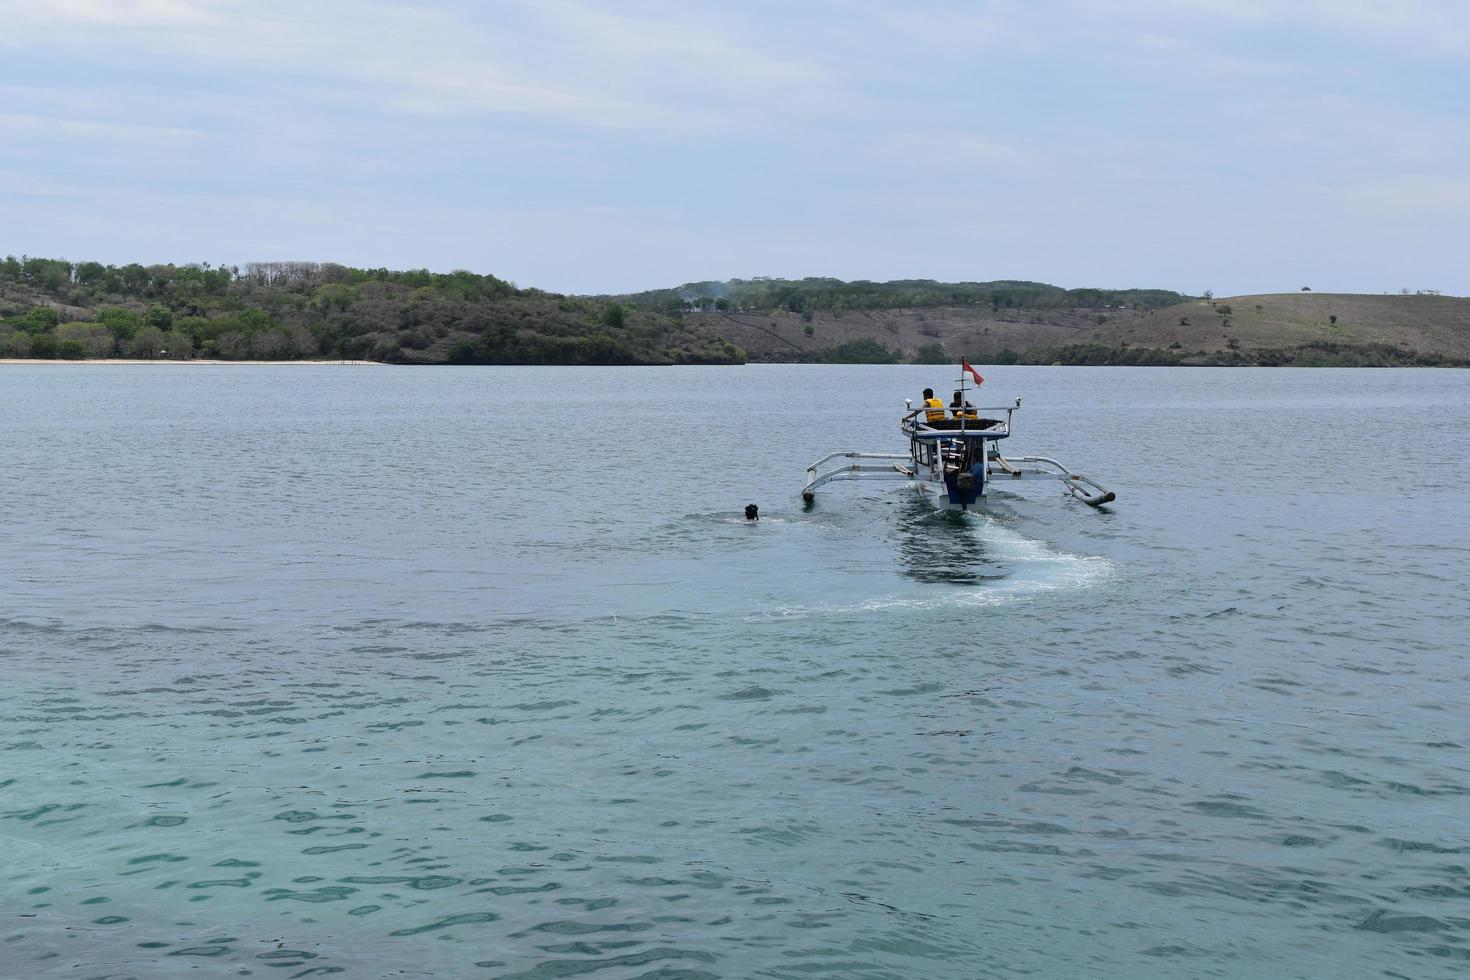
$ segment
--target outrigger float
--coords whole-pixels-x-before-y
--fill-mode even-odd
[[[964,403],[964,378],[960,378],[960,408],[950,407],[948,413],[928,407],[914,408],[910,400],[900,422],[900,431],[910,441],[908,454],[835,452],[809,465],[802,497],[807,504],[814,502],[816,489],[836,480],[901,480],[911,482],[918,492],[945,509],[966,511],[977,506],[992,478],[1001,483],[1039,479],[1060,480],[1074,497],[1095,508],[1115,500],[1115,493],[1052,458],[1032,455],[1007,457],[1001,454],[998,442],[1011,436],[1013,417],[1022,404],[1019,396],[1011,406],[974,408]],[[984,413],[1004,414],[1004,418],[985,417]],[[848,462],[822,469],[840,459]]]

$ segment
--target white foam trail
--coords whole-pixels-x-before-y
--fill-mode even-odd
[[[931,590],[922,595],[893,595],[862,600],[855,603],[781,607],[763,615],[789,616],[826,615],[896,609],[925,610],[959,607],[981,608],[1022,601],[1047,593],[1087,589],[1103,582],[1114,572],[1113,562],[1101,556],[1084,556],[1054,549],[1039,540],[1027,537],[988,515],[976,515],[983,523],[966,527],[960,532],[975,534],[983,540],[987,555],[1000,564],[1014,566],[1009,577],[1000,582],[988,583],[969,589]]]

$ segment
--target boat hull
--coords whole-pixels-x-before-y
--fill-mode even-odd
[[[919,494],[941,509],[962,511],[971,510],[981,505],[984,496],[985,482],[985,472],[981,466],[968,471],[945,473],[942,478],[937,474],[928,474],[915,480],[913,486]]]

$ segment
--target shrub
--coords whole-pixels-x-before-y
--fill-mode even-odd
[[[167,307],[155,303],[147,312],[145,316],[146,323],[163,331],[169,330],[173,324],[173,314]]]
[[[164,349],[165,335],[159,328],[149,325],[137,330],[128,345],[128,352],[134,356],[151,359],[157,357]]]
[[[178,330],[172,330],[164,337],[168,355],[176,359],[187,359],[193,356],[194,344],[191,335]]]
[[[85,358],[86,351],[82,343],[77,340],[63,340],[57,346],[57,353],[60,358],[70,360],[81,360]]]
[[[97,311],[97,321],[106,327],[118,341],[123,342],[129,341],[140,326],[139,317],[132,311],[121,307],[111,306],[102,308]]]
[[[27,332],[33,334],[41,334],[53,329],[60,323],[60,317],[57,311],[49,307],[35,307],[25,313],[15,324]]]
[[[68,322],[60,325],[56,330],[58,344],[68,341],[74,341],[82,345],[86,357],[103,358],[110,356],[114,349],[114,340],[112,334],[102,324],[83,322]]]
[[[886,364],[899,363],[899,353],[891,350],[876,340],[862,339],[847,342],[823,352],[822,360],[827,363],[877,363]]]
[[[911,359],[911,363],[918,364],[941,364],[950,363],[952,359],[942,345],[937,344],[927,344],[920,346]]]

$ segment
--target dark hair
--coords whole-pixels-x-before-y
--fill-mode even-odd
[[[932,388],[926,388],[923,392],[923,398],[928,399],[934,397]]]
[[[959,403],[962,399],[962,395],[961,391],[956,390],[953,394],[953,399],[955,403]]]

